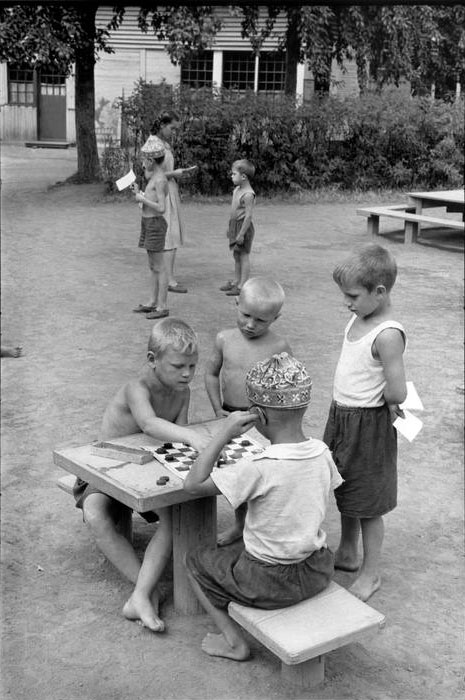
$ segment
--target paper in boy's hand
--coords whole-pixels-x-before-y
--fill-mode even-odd
[[[128,187],[135,182],[136,178],[136,177],[132,169],[128,172],[128,173],[116,181],[116,185],[119,191],[120,191]]]
[[[413,410],[424,410],[424,408],[421,400],[412,381],[406,381],[407,391],[407,396],[404,402],[400,404],[400,408],[404,410],[406,409]]]
[[[423,427],[422,421],[407,410],[404,410],[404,418],[397,417],[393,424],[396,429],[410,442],[414,440]]]

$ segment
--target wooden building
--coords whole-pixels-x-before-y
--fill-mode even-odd
[[[279,93],[283,91],[285,56],[278,51],[278,38],[267,39],[258,57],[253,55],[249,40],[241,37],[240,14],[225,6],[217,6],[214,11],[222,20],[222,27],[211,48],[198,57],[177,66],[172,64],[164,44],[151,33],[142,33],[137,26],[137,7],[127,7],[123,23],[118,30],[112,31],[109,42],[115,52],[111,54],[101,53],[95,67],[95,101],[96,131],[99,138],[119,138],[119,111],[115,106],[115,99],[132,94],[135,83],[141,78],[151,83],[186,84],[193,87],[216,86],[241,90],[252,89],[256,92]],[[74,103],[74,76],[66,77],[53,70],[37,71],[0,62],[0,138],[4,141],[33,141],[59,144],[73,142],[75,138]],[[342,96],[359,93],[355,66],[349,64],[344,74],[334,65],[331,92]],[[297,70],[297,97],[304,100],[316,90],[313,76],[302,63]],[[112,6],[103,6],[98,9],[97,25],[104,27],[112,16]],[[277,18],[277,29],[285,29],[285,18]]]

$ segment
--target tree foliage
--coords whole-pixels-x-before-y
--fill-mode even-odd
[[[0,8],[0,60],[25,65],[38,69],[52,66],[66,75],[70,75],[75,66],[76,112],[76,138],[78,158],[78,172],[75,181],[88,182],[98,179],[100,175],[95,129],[94,65],[100,51],[113,52],[110,42],[110,30],[117,30],[125,18],[125,5],[115,5],[110,22],[104,27],[97,27],[95,22],[98,4],[77,2],[73,4],[46,3],[41,5],[19,4]],[[209,6],[164,6],[160,8],[152,5],[140,8],[138,18],[139,28],[143,31],[154,31],[159,39],[167,41],[167,50],[174,63],[210,45],[212,38],[220,26]]]
[[[277,34],[280,48],[290,50],[290,41],[297,45],[298,59],[307,63],[318,83],[329,85],[333,59],[343,68],[348,60],[356,59],[359,84],[363,92],[372,80],[379,86],[389,83],[399,84],[402,79],[410,81],[415,91],[422,92],[433,83],[448,85],[452,74],[454,80],[464,78],[465,12],[463,5],[450,6],[400,5],[269,5],[266,14],[261,14],[257,5],[241,6],[243,36],[249,38],[254,51],[258,52],[267,38],[277,33],[276,20],[284,14],[286,21],[286,31]],[[295,70],[295,65],[288,65],[288,70]],[[291,82],[288,77],[285,85],[290,86]],[[295,28],[290,36],[289,27]]]

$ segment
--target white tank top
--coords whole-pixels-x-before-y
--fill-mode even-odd
[[[385,321],[381,323],[359,339],[354,341],[349,341],[347,336],[356,318],[355,314],[345,328],[342,350],[336,369],[333,388],[333,398],[337,403],[348,406],[361,407],[378,407],[384,404],[384,390],[386,383],[382,361],[373,358],[372,347],[375,340],[381,331],[388,328],[396,328],[402,333],[406,348],[406,337],[404,329],[400,323],[392,320]]]

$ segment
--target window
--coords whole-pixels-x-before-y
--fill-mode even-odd
[[[249,89],[254,91],[255,63],[255,57],[252,52],[232,51],[225,51],[223,54],[223,86],[228,89],[232,89],[242,91]]]
[[[258,84],[258,92],[276,93],[284,91],[285,79],[285,55],[281,52],[260,52],[259,57]]]
[[[181,67],[181,84],[189,86],[193,88],[212,87],[213,67],[213,51],[207,51],[198,56],[182,62]]]
[[[44,69],[40,74],[40,91],[41,95],[49,95],[62,96],[66,95],[66,86],[65,82],[66,78],[63,74],[57,72],[53,69]]]
[[[8,69],[8,98],[9,104],[26,105],[34,105],[35,101],[34,88],[34,69],[11,65]]]

